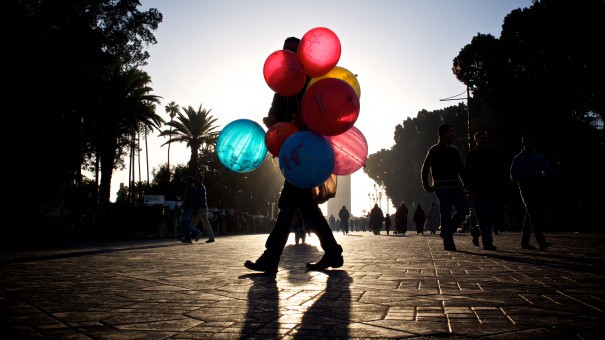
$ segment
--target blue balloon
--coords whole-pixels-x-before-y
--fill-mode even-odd
[[[239,119],[227,124],[219,134],[216,147],[219,160],[230,170],[241,173],[251,171],[260,166],[265,159],[268,152],[265,142],[265,131],[261,125],[251,120],[245,119]]]
[[[279,163],[280,169],[286,180],[295,185],[302,188],[313,188],[323,183],[331,174],[333,170],[335,162],[334,152],[330,143],[320,134],[310,131],[303,131],[292,134],[285,142],[280,150],[279,157]]]

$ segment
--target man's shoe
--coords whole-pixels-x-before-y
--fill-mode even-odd
[[[269,263],[259,262],[261,261],[254,262],[247,260],[244,265],[247,268],[251,270],[263,272],[268,273],[277,273],[278,269],[278,268],[277,264],[273,265],[267,264]]]
[[[200,232],[198,232],[195,237],[195,242],[198,242],[202,235],[202,233]]]
[[[528,243],[526,244],[521,244],[522,249],[532,250],[536,250],[538,249],[534,246]]]
[[[542,242],[539,246],[539,249],[542,250],[544,250],[549,247],[553,245],[552,244],[546,241]]]
[[[216,241],[213,239],[209,239],[205,242],[208,243],[212,243]]]
[[[472,235],[472,241],[473,245],[478,246],[479,246],[479,238],[481,234],[479,228],[476,226],[470,230],[470,234]]]
[[[330,267],[334,268],[338,268],[342,266],[344,262],[342,255],[342,247],[338,244],[336,251],[326,252],[318,262],[314,263],[307,263],[306,268],[313,271],[324,270]]]
[[[449,251],[456,251],[456,246],[452,244],[453,245],[444,245],[444,250]]]
[[[483,249],[486,250],[494,251],[498,249],[497,248],[495,245],[488,245],[486,246],[484,245]]]

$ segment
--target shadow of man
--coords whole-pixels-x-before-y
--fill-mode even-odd
[[[248,278],[253,281],[252,285],[249,289],[247,299],[248,305],[246,313],[245,322],[241,331],[240,339],[260,337],[271,339],[278,338],[279,300],[279,296],[275,274],[255,273],[241,276],[240,279]]]
[[[328,276],[325,289],[321,295],[305,313],[302,319],[301,324],[294,336],[295,339],[318,337],[341,338],[345,339],[349,337],[349,331],[351,300],[350,286],[352,282],[352,279],[345,270],[327,270],[322,272]]]
[[[348,338],[349,332],[351,297],[350,286],[352,279],[346,271],[340,270],[312,271],[300,270],[296,268],[304,268],[304,262],[321,254],[316,247],[308,245],[288,245],[284,249],[280,263],[280,272],[288,271],[286,277],[279,276],[280,280],[287,280],[286,286],[303,286],[308,283],[312,276],[316,276],[317,281],[322,281],[321,275],[326,275],[325,288],[321,291],[313,304],[304,313],[301,321],[294,333],[294,338],[315,338],[319,335],[326,337]],[[263,338],[272,339],[281,337],[279,320],[280,316],[280,307],[279,289],[276,274],[255,273],[240,276],[239,279],[251,279],[252,283],[247,296],[248,305],[244,324],[241,332],[240,339],[253,338]]]

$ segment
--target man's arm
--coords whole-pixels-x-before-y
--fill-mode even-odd
[[[431,167],[431,158],[432,160],[431,153],[432,155],[431,150],[430,148],[423,162],[423,164],[421,170],[421,183],[422,185],[424,190],[428,192],[433,192],[434,188],[428,183],[428,179],[429,171]]]

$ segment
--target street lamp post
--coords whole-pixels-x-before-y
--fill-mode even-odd
[[[441,101],[457,101],[466,100],[467,118],[467,132],[468,148],[469,152],[471,148],[471,121],[470,100],[470,89],[468,85],[466,87],[466,98],[456,98],[459,96],[463,94],[464,92],[461,93],[454,96],[442,99],[439,100]]]

